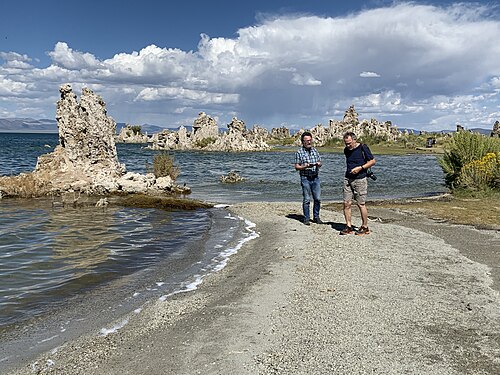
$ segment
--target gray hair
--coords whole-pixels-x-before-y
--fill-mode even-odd
[[[354,132],[349,131],[347,132],[343,135],[343,139],[344,139],[351,137],[354,142],[357,138],[357,137]]]

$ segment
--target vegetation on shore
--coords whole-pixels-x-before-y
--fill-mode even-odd
[[[389,141],[384,137],[368,135],[363,135],[359,137],[359,141],[368,145],[374,154],[391,155],[418,154],[443,154],[445,149],[448,145],[452,137],[452,134],[431,133],[426,134],[404,134],[396,141]],[[323,146],[317,148],[322,152],[334,152],[342,153],[344,148],[344,144],[342,139],[331,139]],[[435,143],[430,147],[426,147],[428,138],[432,138]]]
[[[448,187],[454,191],[461,190],[482,192],[491,190],[494,191],[500,189],[500,138],[488,137],[479,134],[462,131],[455,133],[444,155],[440,160],[440,164],[445,174],[445,181]]]
[[[500,230],[500,192],[491,192],[480,194],[471,194],[464,191],[460,191],[450,195],[436,199],[420,199],[404,200],[388,202],[375,202],[372,204],[378,207],[417,212],[434,219],[443,220],[456,224],[472,225],[478,228]]]
[[[154,173],[156,178],[169,176],[174,182],[180,174],[180,169],[175,165],[174,161],[174,157],[167,152],[163,151],[158,153],[154,156],[152,165],[147,163],[146,167],[147,171]]]
[[[208,138],[199,139],[195,142],[195,146],[200,148],[204,148],[211,144],[215,143],[217,139],[213,137],[206,137]]]

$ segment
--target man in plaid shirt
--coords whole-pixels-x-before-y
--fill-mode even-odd
[[[312,134],[307,131],[301,135],[302,147],[298,149],[295,155],[295,169],[299,171],[301,182],[303,197],[303,212],[304,216],[303,223],[306,225],[310,225],[310,201],[312,196],[314,202],[313,209],[313,223],[322,224],[319,214],[320,212],[321,191],[320,186],[319,169],[321,166],[321,158],[317,150],[312,145]]]

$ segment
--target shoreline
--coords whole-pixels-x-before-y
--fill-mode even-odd
[[[131,316],[125,327],[108,336],[86,335],[40,357],[36,364],[27,364],[10,374],[86,374],[90,373],[151,374],[271,374],[434,373],[447,374],[472,372],[495,373],[500,371],[498,344],[500,337],[500,302],[497,273],[492,266],[498,268],[500,233],[445,223],[369,206],[372,234],[362,237],[337,235],[344,222],[340,211],[322,210],[323,225],[304,226],[300,222],[301,203],[295,202],[236,203],[228,208],[234,214],[255,223],[259,237],[244,244],[222,270],[207,277],[196,291],[173,296],[165,301],[152,302],[139,313]],[[475,255],[486,263],[477,263],[471,257]],[[484,258],[488,249],[495,249],[488,257]]]

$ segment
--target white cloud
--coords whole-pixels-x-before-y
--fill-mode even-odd
[[[219,104],[238,103],[238,94],[232,94],[214,93],[203,91],[189,90],[189,89],[170,87],[172,88],[148,88],[144,89],[137,95],[136,100],[141,101],[179,100],[182,101],[191,101],[203,104]]]
[[[399,114],[404,113],[414,114],[422,111],[423,107],[421,103],[413,102],[402,102],[401,94],[392,90],[389,90],[378,93],[374,93],[364,96],[355,98],[353,102],[361,109],[370,112],[378,112]]]
[[[175,108],[174,111],[174,113],[180,114],[184,113],[184,112],[186,109],[186,107],[178,107],[180,108]]]
[[[363,78],[376,78],[381,77],[380,75],[374,72],[368,72],[364,71],[360,73],[359,76]]]
[[[94,69],[99,66],[99,62],[92,54],[88,53],[84,53],[72,50],[65,42],[58,42],[55,47],[53,51],[48,53],[52,60],[55,65],[68,69],[74,70],[87,69]]]
[[[491,86],[496,90],[500,90],[500,77],[493,77],[490,82]]]
[[[9,69],[29,69],[34,67],[30,64],[31,60],[26,54],[22,55],[18,53],[12,52],[0,52],[0,58],[4,60],[3,68]]]
[[[291,84],[301,86],[317,86],[321,85],[321,81],[319,80],[314,79],[314,78],[311,74],[307,73],[306,73],[302,75],[297,73],[294,73],[292,78],[290,81]]]
[[[325,114],[342,113],[351,104],[355,103],[360,116],[376,114],[387,116],[383,120],[396,116],[404,127],[428,126],[438,118],[448,122],[448,115],[457,116],[464,125],[479,118],[486,122],[498,110],[500,99],[500,42],[500,22],[488,8],[462,4],[445,7],[405,3],[392,6],[364,11],[344,17],[292,16],[262,20],[260,24],[239,29],[237,38],[212,38],[202,33],[197,51],[191,51],[148,45],[137,52],[117,54],[111,58],[100,61],[90,52],[74,51],[66,42],[58,42],[49,54],[53,63],[47,67],[31,67],[34,59],[16,52],[0,52],[4,63],[0,68],[0,94],[14,109],[19,96],[33,98],[50,94],[56,97],[60,83],[71,82],[75,89],[85,85],[95,88],[115,112],[112,117],[135,123],[148,122],[165,116],[165,122],[176,123],[204,111],[224,117],[234,113],[248,123],[259,123],[269,127],[289,123],[295,126],[312,126],[320,121],[326,123]],[[54,104],[44,109],[48,117],[53,117]]]
[[[10,97],[8,96],[16,97],[22,94],[28,93],[27,92],[27,84],[20,82],[16,82],[12,80],[8,79],[5,78],[0,75],[0,97],[3,96]]]

